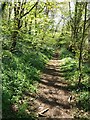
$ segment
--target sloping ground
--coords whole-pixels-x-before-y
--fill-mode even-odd
[[[59,118],[74,118],[74,114],[72,108],[73,110],[70,100],[71,97],[70,96],[71,93],[66,89],[68,85],[65,81],[62,73],[60,73],[60,65],[61,61],[59,60],[57,60],[53,59],[55,60],[50,60],[48,64],[47,63],[45,71],[42,74],[40,83],[38,87],[38,93],[36,99],[34,101],[34,105],[35,111],[37,115],[38,116],[42,117]]]

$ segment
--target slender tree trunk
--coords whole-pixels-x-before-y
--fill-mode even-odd
[[[35,11],[35,35],[37,35],[37,19],[36,21],[37,17],[37,6],[36,4]]]
[[[14,30],[12,34],[12,42],[10,50],[12,53],[14,49],[15,51],[15,49],[17,42],[17,37],[19,29],[22,27],[22,20],[20,18],[23,13],[24,15],[23,11],[24,11],[22,7],[21,2],[17,2],[19,3],[14,3]],[[21,10],[20,11],[20,9],[21,9]]]
[[[90,65],[90,29],[88,31],[88,62]],[[88,5],[88,11],[89,9],[88,14],[88,23],[89,25],[88,26],[90,27],[90,3],[88,3],[87,7]]]
[[[16,46],[16,42],[17,32],[17,3],[14,3],[14,30],[12,34],[12,43],[10,49],[11,53],[15,48]]]
[[[11,17],[12,7],[12,3],[10,1],[8,4],[9,8],[9,12],[8,19],[8,24]]]
[[[69,12],[70,20],[69,25],[70,23],[70,27],[71,39],[72,37],[72,19],[71,14],[71,10],[70,1],[69,3]]]
[[[85,4],[85,14],[84,19],[83,32],[82,38],[80,46],[80,50],[79,59],[79,79],[78,84],[80,84],[82,77],[82,58],[83,46],[84,39],[85,35],[85,31],[86,21],[87,9],[87,1]]]
[[[77,12],[78,2],[76,2],[75,9],[75,15],[74,28],[74,37],[76,41],[77,38]]]

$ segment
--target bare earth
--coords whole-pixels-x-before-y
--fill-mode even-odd
[[[64,77],[61,76],[63,76],[61,72],[60,74],[60,60],[57,60],[53,59],[55,60],[50,60],[48,64],[47,63],[46,68],[44,72],[45,73],[42,73],[41,79],[38,89],[39,89],[38,92],[37,97],[34,101],[34,107],[36,108],[35,111],[37,115],[37,116],[42,117],[59,118],[74,118],[72,108],[72,106],[69,100],[70,95],[71,93],[66,89],[65,89],[68,84],[65,82]]]

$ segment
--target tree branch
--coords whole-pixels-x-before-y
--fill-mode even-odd
[[[32,8],[22,16],[19,18],[22,18],[31,12],[35,6],[39,3],[39,0],[32,6]]]

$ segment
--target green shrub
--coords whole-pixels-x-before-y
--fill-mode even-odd
[[[28,52],[24,53],[20,51],[16,51],[13,53],[9,52],[8,50],[4,50],[3,52],[2,63],[2,75],[3,91],[3,112],[6,113],[7,113],[7,111],[11,114],[9,111],[13,103],[14,104],[19,105],[19,100],[22,99],[23,94],[25,91],[32,92],[36,92],[37,90],[36,84],[40,79],[40,70],[44,68],[45,64],[48,60],[48,58],[43,54],[39,52]],[[18,110],[19,114],[20,115],[24,113],[27,107],[26,103],[25,105],[21,105],[19,112]],[[7,115],[8,117],[8,114]]]
[[[60,58],[62,59],[68,57],[73,57],[73,54],[65,48],[63,48],[65,47],[61,48],[60,53]]]
[[[90,93],[88,92],[82,91],[84,92],[80,92],[80,95],[78,97],[78,102],[77,105],[80,106],[78,107],[82,109],[83,107],[87,112],[89,110],[90,112]]]

